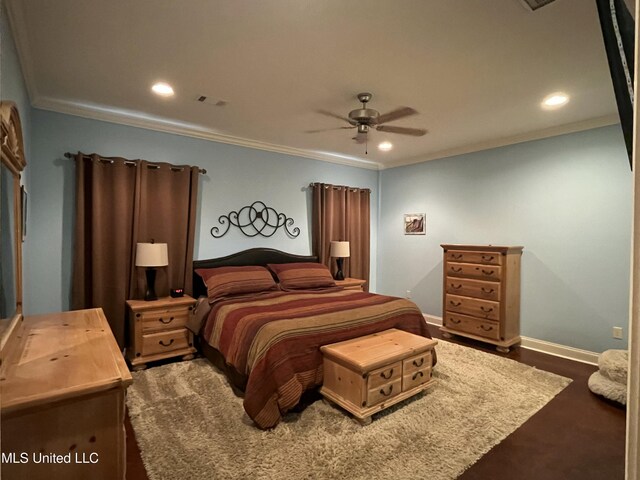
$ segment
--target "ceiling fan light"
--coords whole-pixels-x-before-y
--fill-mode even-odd
[[[173,96],[174,95],[174,91],[172,87],[168,84],[164,82],[156,82],[151,88],[152,91],[156,94],[160,96],[167,97]]]
[[[383,141],[385,142],[381,142],[378,146],[378,149],[382,151],[389,151],[393,148],[393,144],[387,141]]]

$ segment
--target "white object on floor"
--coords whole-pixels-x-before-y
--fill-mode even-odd
[[[592,374],[588,381],[588,387],[594,393],[622,404],[626,406],[628,362],[628,350],[616,350],[612,349],[606,351],[599,355],[598,361],[599,371]]]
[[[588,388],[594,393],[603,396],[608,399],[626,405],[626,399],[627,389],[626,384],[613,381],[599,372],[594,372],[590,377],[588,381]]]

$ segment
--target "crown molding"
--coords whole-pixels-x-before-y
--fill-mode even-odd
[[[30,101],[39,97],[39,95],[35,81],[34,69],[32,64],[28,39],[26,25],[22,13],[22,9],[18,7],[14,7],[14,2],[6,1],[4,3],[8,15],[11,32],[17,51],[22,74]]]
[[[279,145],[222,134],[213,131],[197,125],[174,121],[137,112],[110,108],[92,104],[83,104],[75,102],[63,101],[46,97],[38,97],[31,101],[34,108],[52,111],[102,121],[201,139],[277,153],[307,158],[366,169],[380,170],[381,164],[343,155],[326,152],[320,152]]]
[[[620,123],[618,114],[612,114],[582,121],[557,126],[512,136],[475,143],[450,149],[443,150],[390,163],[381,165],[381,170],[415,164],[423,162],[487,150],[520,143],[573,133],[616,124]]]

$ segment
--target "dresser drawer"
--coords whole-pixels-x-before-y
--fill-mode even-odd
[[[431,379],[431,367],[428,367],[408,373],[403,374],[402,389],[404,391],[410,390],[410,389],[427,382]]]
[[[142,355],[149,355],[183,349],[189,348],[189,331],[185,328],[148,334],[142,336]]]
[[[457,251],[453,250],[445,252],[445,259],[448,261],[462,263],[475,263],[493,265],[502,265],[502,254],[495,252],[465,251]]]
[[[445,273],[447,276],[468,277],[486,280],[500,281],[502,277],[502,271],[500,266],[484,265],[460,263],[447,262],[445,269]]]
[[[476,280],[453,277],[446,277],[446,292],[452,294],[479,298],[496,301],[500,301],[500,283],[480,280]]]
[[[403,361],[402,371],[404,375],[426,368],[430,368],[432,365],[432,355],[431,351],[428,351],[408,358]]]
[[[468,297],[446,294],[445,305],[447,311],[457,312],[477,317],[484,319],[499,320],[500,310],[500,304],[497,302]]]
[[[374,389],[379,386],[393,381],[397,379],[401,379],[402,373],[402,362],[397,362],[390,365],[371,371],[368,377],[368,389]]]
[[[389,399],[401,393],[402,389],[402,376],[399,374],[394,380],[388,383],[371,388],[368,390],[367,395],[366,405],[370,407],[371,406]]]
[[[482,337],[489,338],[495,340],[500,340],[499,323],[488,320],[481,319],[453,313],[447,312],[444,319],[444,326],[449,329],[467,333]]]
[[[180,307],[171,309],[155,310],[147,312],[139,313],[142,324],[142,330],[143,334],[150,332],[162,330],[173,330],[186,327],[186,325],[190,309],[189,307]]]

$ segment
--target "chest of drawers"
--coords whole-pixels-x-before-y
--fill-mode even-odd
[[[520,262],[523,246],[465,245],[443,244],[444,255],[443,266],[443,325],[441,330],[445,336],[459,335],[494,344],[499,351],[508,352],[511,346],[520,342]]]
[[[127,357],[134,370],[145,369],[148,362],[182,355],[184,360],[191,359],[196,351],[193,342],[193,334],[185,327],[196,301],[191,297],[187,295],[178,298],[166,297],[154,301],[134,300],[127,300],[129,311],[129,343],[127,349]]]
[[[364,424],[370,423],[371,415],[418,393],[432,385],[434,381],[431,376],[433,360],[433,350],[438,341],[395,329],[391,329],[383,332],[320,347],[323,354],[323,367],[324,377],[321,392],[323,396],[352,413],[357,420]]]

